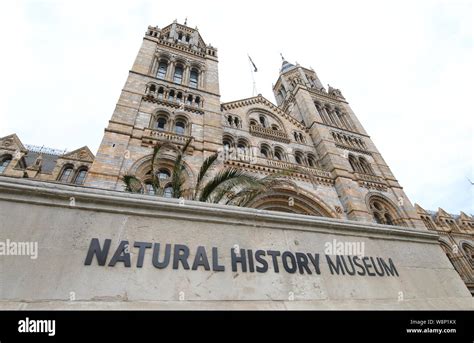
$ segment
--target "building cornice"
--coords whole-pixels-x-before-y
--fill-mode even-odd
[[[253,227],[257,226],[262,228],[329,233],[363,237],[367,237],[372,239],[381,238],[388,240],[407,241],[415,241],[438,245],[439,234],[425,230],[338,219],[279,212],[185,200],[184,204],[178,199],[168,199],[160,197],[116,191],[27,179],[22,179],[0,176],[0,199],[12,202],[26,203],[67,209],[71,207],[71,196],[75,199],[74,208],[88,210],[138,216],[143,215],[164,219],[170,218],[221,224],[230,224],[238,226]]]

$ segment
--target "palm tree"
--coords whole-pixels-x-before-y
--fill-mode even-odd
[[[183,147],[178,152],[173,168],[171,184],[173,198],[180,198],[186,194],[192,200],[216,203],[222,202],[229,205],[243,206],[248,206],[256,197],[277,187],[286,186],[295,187],[294,183],[284,178],[295,171],[289,170],[277,173],[261,178],[235,168],[227,168],[220,171],[212,178],[204,182],[211,168],[215,165],[218,160],[219,153],[211,155],[205,159],[201,166],[195,185],[190,189],[183,189],[185,182],[184,171],[183,156],[191,141],[190,138]],[[154,147],[152,162],[152,185],[156,195],[163,196],[164,188],[157,176],[158,165],[162,157],[162,151],[167,147],[174,149],[171,144],[166,143],[162,145]],[[142,193],[141,181],[133,175],[126,175],[122,179],[126,186],[127,191],[135,193]]]
[[[151,173],[152,177],[151,184],[156,195],[163,197],[165,186],[158,176],[159,168],[159,164],[162,159],[166,149],[175,150],[175,147],[169,143],[165,143],[161,145],[154,145],[151,163]],[[191,137],[179,151],[174,164],[172,178],[171,182],[173,191],[173,197],[179,198],[182,194],[182,186],[184,182],[184,178],[182,178],[182,172],[181,168],[183,168],[182,159],[183,161],[183,155],[189,146],[192,140]],[[143,191],[142,185],[139,179],[133,175],[124,175],[121,180],[125,183],[125,190],[134,193],[142,193]]]

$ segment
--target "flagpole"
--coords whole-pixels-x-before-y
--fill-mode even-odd
[[[258,94],[257,92],[256,83],[255,79],[254,72],[256,68],[252,60],[248,54],[249,62],[249,63],[251,74],[253,85],[252,96],[256,96]]]

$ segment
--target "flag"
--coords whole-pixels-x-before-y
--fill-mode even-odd
[[[257,72],[258,70],[256,66],[250,56],[248,54],[249,59],[251,63],[254,68],[254,72]]]

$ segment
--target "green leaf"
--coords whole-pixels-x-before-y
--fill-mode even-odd
[[[122,180],[125,184],[125,190],[134,193],[142,193],[142,187],[141,183],[139,179],[132,175],[126,175],[122,177]]]
[[[218,157],[218,153],[216,153],[206,158],[201,166],[198,176],[194,191],[193,200],[197,199],[200,190],[201,184],[207,173],[217,159]]]

